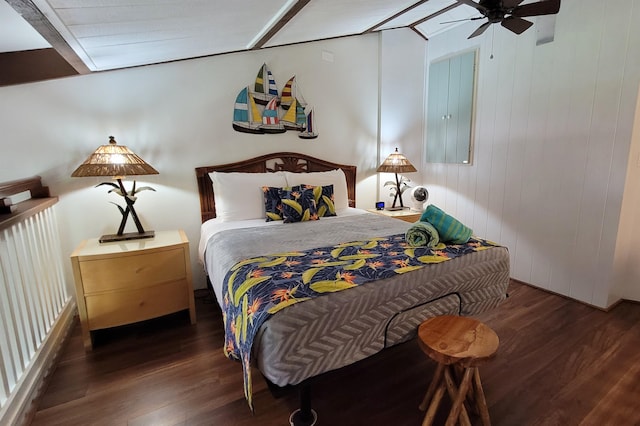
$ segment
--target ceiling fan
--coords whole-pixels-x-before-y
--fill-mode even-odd
[[[483,16],[470,19],[475,20],[487,18],[489,20],[483,24],[470,35],[468,39],[481,35],[491,24],[499,23],[504,27],[516,34],[521,34],[534,24],[529,21],[522,18],[525,17],[556,14],[560,8],[560,0],[542,0],[537,2],[520,5],[524,0],[479,0],[479,2],[475,2],[471,0],[458,0],[458,2],[468,5],[477,9]]]

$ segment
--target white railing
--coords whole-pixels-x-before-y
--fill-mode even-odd
[[[74,304],[65,285],[62,254],[55,209],[55,198],[51,202],[39,202],[25,214],[0,228],[0,424],[22,424],[43,380],[51,366],[65,334],[72,322]]]

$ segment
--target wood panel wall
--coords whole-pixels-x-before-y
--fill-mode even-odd
[[[536,26],[518,37],[496,24],[478,39],[465,39],[477,26],[477,21],[430,40],[428,50],[429,61],[458,50],[480,46],[474,156],[473,166],[424,165],[424,180],[432,195],[430,200],[472,227],[476,233],[508,246],[511,254],[513,278],[601,307],[608,305],[613,279],[613,262],[640,71],[640,15],[636,0],[620,0],[615,6],[594,0],[564,0],[556,20],[555,41],[536,47]]]

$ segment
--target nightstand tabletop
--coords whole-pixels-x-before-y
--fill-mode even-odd
[[[381,210],[373,209],[368,209],[369,212],[380,214],[393,217],[398,216],[409,216],[420,215],[423,213],[408,208],[400,210],[389,210],[385,209]]]
[[[168,231],[156,231],[154,238],[149,238],[129,240],[125,240],[117,242],[99,243],[98,238],[93,238],[83,241],[70,256],[89,256],[137,251],[170,246],[188,242],[186,236],[182,230],[170,230]]]
[[[422,214],[421,212],[416,211],[406,208],[402,210],[387,210],[367,209],[369,212],[406,221],[409,222],[415,222],[419,220]]]

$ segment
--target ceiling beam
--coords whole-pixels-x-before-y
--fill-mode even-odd
[[[369,33],[374,31],[378,28],[391,21],[413,9],[427,2],[429,0],[421,0],[416,3],[408,7],[388,18],[375,25],[368,29],[363,32],[363,34]]]
[[[412,28],[417,26],[425,22],[430,19],[434,18],[455,8],[461,5],[463,3],[457,2],[428,16],[417,21],[409,25]]]
[[[419,36],[425,40],[426,41],[428,41],[428,38],[420,31],[414,27],[412,26],[408,27]]]
[[[46,17],[31,0],[6,0],[8,4],[28,22],[64,59],[80,74],[87,74],[91,72],[89,69],[54,27]]]
[[[279,21],[274,24],[265,35],[260,38],[251,49],[260,49],[296,15],[312,0],[299,0],[296,4],[291,7],[282,17]]]
[[[52,48],[44,48],[38,49],[0,53],[0,86],[5,86],[59,78],[70,76],[79,75],[68,62],[62,58],[56,50]]]

